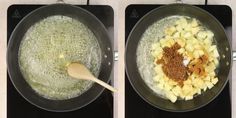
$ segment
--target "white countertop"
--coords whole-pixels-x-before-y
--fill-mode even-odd
[[[90,0],[90,4],[97,5],[97,4],[108,5],[112,6],[114,10],[114,36],[116,45],[115,46],[115,50],[118,50],[119,56],[119,61],[115,63],[115,70],[114,81],[115,87],[119,89],[119,92],[115,93],[114,102],[114,118],[126,118],[124,113],[125,109],[124,105],[125,103],[124,95],[125,91],[124,89],[125,83],[124,85],[125,80],[124,61],[125,37],[125,8],[130,4],[164,4],[175,3],[176,0]],[[6,58],[7,36],[7,8],[12,4],[49,4],[56,3],[57,0],[0,0],[0,66],[0,118],[6,118],[6,96],[7,96],[6,92],[7,86],[6,88],[7,82]],[[236,1],[230,0],[208,0],[208,4],[214,4],[229,5],[233,12],[233,25],[232,30],[233,38],[232,42],[233,46],[233,50],[236,50],[236,18],[235,20],[236,14]],[[232,91],[232,118],[236,118],[236,80],[235,82],[236,76],[233,76],[231,81]],[[86,0],[63,0],[67,3],[72,4],[86,4]],[[183,0],[184,3],[193,4],[204,4],[204,0]],[[236,73],[236,62],[233,62],[232,73]]]

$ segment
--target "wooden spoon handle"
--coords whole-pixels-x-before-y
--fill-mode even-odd
[[[113,92],[117,92],[117,89],[116,89],[108,84],[100,80],[100,79],[95,78],[92,80],[104,87]]]

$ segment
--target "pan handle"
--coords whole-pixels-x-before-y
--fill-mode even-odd
[[[118,61],[118,51],[114,51],[114,61]]]
[[[236,61],[236,51],[233,51],[233,61]]]

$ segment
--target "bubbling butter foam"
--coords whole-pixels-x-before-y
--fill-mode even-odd
[[[37,93],[42,96],[49,99],[59,100],[68,99],[76,97],[80,95],[89,89],[93,84],[93,82],[84,80],[79,80],[71,78],[67,73],[66,65],[72,62],[79,62],[83,64],[97,77],[98,77],[100,71],[101,61],[101,49],[93,32],[85,25],[78,20],[73,19],[70,17],[58,15],[54,15],[46,18],[38,22],[29,28],[20,44],[18,59],[19,63],[20,69],[25,79],[32,88]]]

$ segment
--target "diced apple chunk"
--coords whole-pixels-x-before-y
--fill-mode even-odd
[[[170,92],[166,92],[166,96],[172,103],[176,102],[177,98],[178,97],[173,94],[175,93]]]
[[[217,78],[213,78],[211,81],[214,85],[218,82],[218,78],[216,77]]]
[[[205,82],[208,88],[211,89],[214,85],[209,81],[207,81]]]

